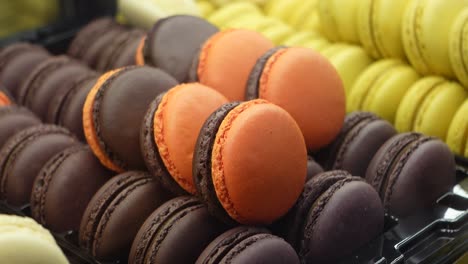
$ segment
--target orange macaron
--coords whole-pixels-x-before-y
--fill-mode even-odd
[[[245,87],[249,74],[259,57],[275,45],[268,39],[259,33],[252,31],[240,29],[232,29],[216,33],[205,42],[198,55],[195,56],[189,75],[189,81],[197,81],[203,84],[214,88],[223,94],[231,101],[244,100],[245,92]]]
[[[201,127],[210,114],[222,105],[228,102],[227,98],[217,91],[211,88],[198,83],[190,83],[188,84],[182,84],[173,88],[166,93],[159,95],[149,107],[143,122],[140,136],[143,155],[147,167],[154,176],[160,179],[161,183],[175,194],[195,194],[196,190],[192,174],[192,159],[196,141]]]
[[[246,95],[247,99],[261,98],[269,101],[283,108],[293,116],[303,133],[308,150],[313,152],[330,143],[336,136],[342,127],[345,116],[345,93],[342,81],[332,64],[323,56],[313,50],[305,48],[296,48],[276,47],[266,52],[257,62],[251,73],[247,84]]]
[[[278,106],[265,100],[259,99],[241,103],[235,102],[226,104],[216,110],[207,120],[201,128],[194,154],[193,169],[193,174],[198,193],[202,201],[206,203],[210,212],[226,223],[257,224],[269,224],[281,217],[293,206],[302,190],[305,182],[307,167],[307,152],[301,130],[290,114]]]

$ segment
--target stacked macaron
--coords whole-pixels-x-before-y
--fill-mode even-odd
[[[73,231],[78,234],[77,245],[99,261],[127,261],[131,263],[243,263],[252,259],[267,263],[308,263],[334,261],[349,255],[383,231],[385,213],[400,217],[430,206],[454,185],[454,156],[442,141],[416,133],[399,133],[386,119],[399,119],[398,102],[420,76],[412,68],[396,60],[379,61],[366,69],[372,58],[356,46],[332,44],[320,53],[308,48],[278,46],[262,34],[246,29],[221,29],[202,18],[186,15],[176,15],[159,20],[146,34],[117,25],[111,18],[100,18],[84,27],[70,45],[69,54],[74,57],[46,55],[45,61],[35,65],[17,90],[17,102],[31,109],[35,114],[19,106],[0,107],[0,140],[4,141],[0,149],[0,196],[8,205],[19,207],[29,204],[32,216],[44,226],[55,232]],[[210,16],[215,20],[239,23],[263,16],[257,7],[244,1],[224,4]],[[354,112],[346,116],[346,94],[358,94],[355,104],[379,109],[389,93],[395,93],[384,120],[371,113]],[[452,147],[462,152],[466,142],[460,137],[466,126],[452,129]],[[282,1],[272,1],[264,6],[272,14],[286,18],[276,7]],[[436,112],[415,110],[414,117],[406,118],[411,122],[420,115],[441,118]],[[346,29],[337,36],[353,42],[360,37]],[[302,10],[287,22],[300,29]],[[422,105],[440,105],[440,101],[429,97],[419,99]],[[247,9],[258,10],[237,20],[230,17]],[[301,1],[284,4],[285,10],[297,11]],[[264,28],[274,36],[300,37],[268,29]],[[124,53],[127,63],[115,65]],[[465,120],[465,114],[458,112],[455,119]],[[65,126],[45,125],[40,120]],[[458,95],[459,88],[452,88],[454,94]],[[393,74],[404,77],[393,80]]]

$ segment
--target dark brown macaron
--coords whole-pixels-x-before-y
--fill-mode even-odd
[[[434,206],[439,197],[450,190],[455,185],[456,169],[454,156],[447,145],[440,140],[432,137],[428,137],[418,133],[403,133],[395,136],[388,140],[378,151],[370,163],[366,173],[366,179],[379,193],[384,205],[385,211],[397,217],[404,217],[410,215],[416,211]]]
[[[67,100],[71,93],[73,93],[75,89],[83,83],[91,79],[95,79],[99,76],[96,72],[92,71],[88,71],[82,72],[78,71],[79,74],[69,76],[70,79],[64,81],[62,85],[58,88],[55,91],[51,96],[48,105],[47,113],[45,117],[45,122],[48,123],[59,124],[59,122],[62,110],[67,102]],[[80,114],[79,121],[82,123]],[[83,102],[84,105],[84,99]]]
[[[380,118],[374,114],[369,112],[352,112],[346,116],[345,121],[338,135],[331,144],[318,152],[315,156],[316,160],[321,164],[325,170],[345,170],[356,176],[365,177],[366,171],[369,164],[375,154],[386,141],[397,133],[394,127],[387,121]]]
[[[64,150],[52,157],[44,166],[39,173],[34,182],[30,201],[32,217],[38,221],[42,225],[55,232],[78,231],[80,227],[80,222],[87,205],[93,196],[103,184],[109,180],[113,173],[102,166],[87,145],[78,145]]]
[[[149,216],[141,227],[132,245],[128,262],[130,264],[161,263],[161,264],[180,263],[194,263],[203,250],[210,242],[228,228],[211,215],[210,215],[206,207],[199,200],[194,197],[186,196],[181,196],[168,201],[162,205]]]
[[[40,125],[28,128],[16,134],[7,141],[0,151],[0,192],[1,198],[5,200],[10,204],[16,206],[21,206],[27,204],[30,200],[33,183],[40,170],[48,161],[53,156],[64,149],[77,144],[78,142],[67,129],[52,125]]]
[[[82,59],[90,45],[90,42],[102,35],[105,32],[117,24],[111,17],[103,17],[94,20],[89,23],[80,30],[75,37],[71,43],[67,52],[69,56],[79,59]]]
[[[360,177],[353,177],[345,171],[329,171],[318,175],[307,182],[301,195],[295,205],[282,221],[279,232],[298,252],[302,263],[335,263],[339,260],[346,257],[354,251],[370,241],[383,231],[384,221],[384,212],[382,204],[376,191]]]
[[[114,25],[110,27],[99,36],[91,40],[89,40],[88,47],[84,53],[81,61],[87,65],[92,68],[97,69],[98,64],[100,56],[105,53],[105,52],[118,36],[125,33],[128,29],[118,24],[114,24]]]
[[[145,65],[161,68],[176,78],[180,82],[188,81],[188,74],[192,64],[193,58],[206,40],[219,31],[217,27],[213,25],[204,19],[198,17],[187,15],[175,15],[159,20],[148,33],[142,51]]]
[[[150,104],[156,96],[179,84],[173,77],[158,69],[144,66],[130,66],[103,74],[88,95],[83,110],[83,120],[85,135],[88,143],[95,154],[106,167],[117,172],[135,169],[146,169],[140,148],[140,129],[145,115]]]
[[[238,263],[257,263],[280,264],[299,264],[300,262],[296,252],[285,240],[272,234],[269,230],[260,227],[240,226],[229,230],[224,233],[211,242],[201,254],[195,263],[198,264],[208,264],[215,263],[219,264]]]
[[[24,79],[33,69],[37,65],[50,56],[50,54],[44,49],[39,46],[21,42],[19,43],[11,44],[0,51],[0,83],[11,93],[14,98],[17,98],[17,91]]]
[[[127,258],[133,241],[140,227],[151,213],[170,198],[170,197],[154,177],[145,172],[129,171],[128,172],[115,176],[101,187],[91,200],[86,209],[81,222],[79,237],[79,243],[81,247],[93,255],[96,259],[106,261],[123,260]]]
[[[86,141],[83,128],[83,108],[88,94],[97,82],[98,77],[84,77],[73,84],[72,87],[66,95],[62,102],[62,105],[59,112],[56,120],[58,124],[67,128],[81,140]]]
[[[110,44],[100,55],[97,63],[96,70],[103,72],[119,68],[126,66],[136,65],[135,56],[139,41],[140,41],[144,34],[144,31],[137,29],[132,30],[124,31],[115,38]]]
[[[89,68],[75,60],[67,56],[57,56],[55,57],[51,57],[35,67],[33,71],[29,74],[18,91],[18,103],[26,106],[36,113],[40,118],[44,120],[48,109],[48,105],[50,98],[55,92],[68,84],[72,78],[72,76],[87,74],[90,70]]]
[[[321,165],[316,162],[311,156],[308,156],[307,165],[307,171],[306,182],[308,181],[318,174],[324,172],[324,170],[321,166]]]
[[[18,132],[26,128],[31,126],[40,125],[41,121],[30,111],[26,108],[15,105],[0,107],[0,148],[4,145],[9,138],[14,135]]]

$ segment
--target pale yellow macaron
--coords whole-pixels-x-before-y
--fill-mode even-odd
[[[62,264],[69,263],[65,256],[50,233],[31,218],[8,215],[0,215],[0,263],[37,264]]]
[[[449,51],[450,61],[455,74],[460,82],[468,89],[468,38],[467,40],[468,32],[468,6],[464,11],[459,14],[454,23],[450,32],[450,40]]]
[[[448,133],[446,141],[447,143],[454,153],[468,158],[468,99],[466,99],[464,103],[460,106],[451,122]]]
[[[247,1],[236,1],[231,3],[223,5],[223,6],[215,11],[208,17],[208,21],[220,27],[222,27],[232,21],[242,18],[243,16],[256,15],[262,15],[262,12],[260,8],[251,2]]]
[[[325,36],[332,41],[340,41],[352,43],[359,43],[359,37],[357,27],[357,20],[358,10],[357,8],[360,0],[348,0],[344,1],[340,0],[318,0],[318,9],[321,25]]]
[[[441,77],[435,76],[429,76],[420,79],[412,85],[404,97],[398,109],[395,122],[395,126],[399,132],[416,131],[445,140],[449,129],[449,126],[457,110],[468,96],[468,92],[462,87],[458,83],[449,81]]]

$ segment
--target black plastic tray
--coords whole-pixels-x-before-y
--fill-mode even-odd
[[[442,196],[434,207],[428,210],[418,212],[408,218],[398,219],[391,216],[386,216],[384,233],[340,263],[411,263],[441,263],[452,263],[468,252],[468,198],[457,194],[458,184],[453,191]],[[30,31],[22,32],[4,39],[0,39],[0,47],[19,41],[25,41],[42,45],[55,54],[64,53],[73,37],[81,27],[95,17],[115,14],[116,6],[116,0],[61,0],[62,15],[56,23]],[[68,257],[71,264],[123,264],[128,262],[123,260],[110,263],[98,261],[78,247],[76,232],[67,232],[54,235],[58,243]],[[457,182],[468,181],[468,159],[456,156],[457,166]],[[0,213],[30,216],[29,205],[19,208],[11,207],[0,200]]]

